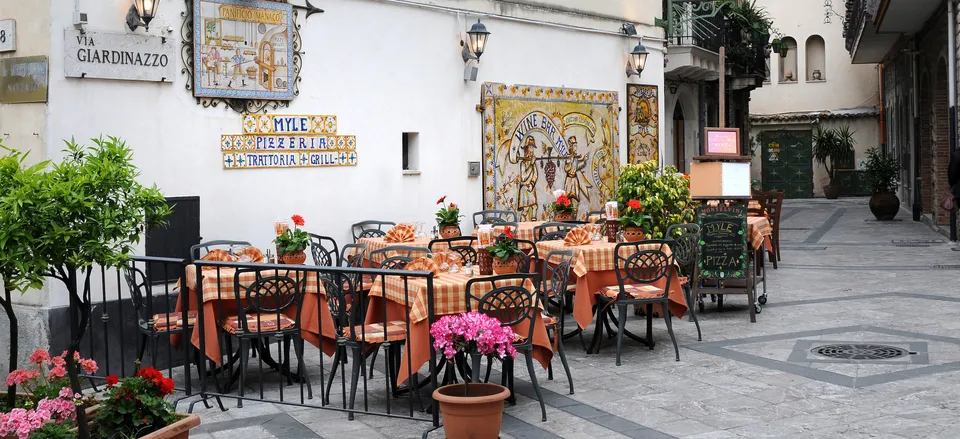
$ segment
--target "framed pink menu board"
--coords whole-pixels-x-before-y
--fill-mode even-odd
[[[706,139],[705,150],[705,156],[740,156],[740,130],[737,128],[705,128],[705,135]]]

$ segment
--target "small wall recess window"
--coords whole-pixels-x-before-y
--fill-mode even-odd
[[[404,132],[402,135],[402,169],[405,174],[415,174],[419,173],[419,133],[411,132]]]

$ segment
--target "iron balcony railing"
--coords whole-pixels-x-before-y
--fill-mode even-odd
[[[724,17],[721,11],[721,5],[725,2],[720,0],[665,0],[665,14],[669,43],[674,45],[699,47],[717,53],[724,40]]]

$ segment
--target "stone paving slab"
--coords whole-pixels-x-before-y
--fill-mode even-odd
[[[548,382],[546,371],[536,368],[547,408],[548,422],[541,422],[539,405],[522,362],[516,368],[517,404],[506,406],[502,438],[663,438],[708,439],[737,438],[960,438],[960,319],[960,291],[956,288],[960,253],[940,235],[901,212],[898,222],[874,222],[864,198],[835,200],[786,200],[781,229],[782,257],[778,271],[767,265],[769,301],[753,325],[748,322],[746,301],[741,295],[726,298],[722,312],[708,299],[700,320],[705,340],[697,342],[694,324],[686,319],[673,321],[682,361],[674,362],[672,345],[662,321],[654,322],[654,351],[630,341],[624,341],[623,366],[615,366],[613,346],[605,346],[598,355],[586,356],[577,337],[565,342],[577,393],[570,395],[558,360],[555,364],[556,380]],[[347,438],[419,438],[430,423],[362,415],[349,422],[344,413],[260,403],[237,409],[235,401],[225,400],[230,410],[196,408],[204,422],[192,437],[203,439],[222,437]],[[927,357],[857,363],[809,361],[806,350],[828,342],[877,342],[924,350]],[[368,384],[374,389],[384,388],[382,362],[378,360],[378,370]],[[631,317],[627,326],[642,335],[644,321]],[[277,376],[264,375],[262,379],[276,391]],[[341,399],[339,378],[335,380],[332,399]],[[386,404],[382,397],[370,397],[371,408]],[[316,365],[310,373],[314,384],[320,380]],[[316,351],[308,349],[307,358],[316,358]],[[444,437],[437,430],[429,438]]]

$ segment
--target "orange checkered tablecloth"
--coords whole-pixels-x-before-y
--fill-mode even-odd
[[[397,276],[386,276],[386,289],[384,285],[383,276],[379,276],[370,291],[370,306],[367,312],[367,321],[406,321],[409,317],[410,327],[406,347],[409,351],[409,358],[405,352],[402,357],[411,359],[402,361],[398,376],[398,382],[404,382],[410,375],[410,371],[419,371],[430,359],[430,345],[427,283],[425,278],[408,278],[405,294],[403,279]],[[457,314],[466,310],[466,284],[472,278],[462,273],[439,273],[434,278],[434,312],[436,316]],[[533,357],[546,369],[553,355],[552,345],[539,312],[535,314],[533,342],[534,346]],[[524,323],[513,328],[519,334],[525,334],[529,329],[529,323]],[[534,291],[534,284],[527,279],[524,286],[530,291]],[[488,291],[473,291],[473,296],[481,296]],[[489,284],[480,283],[474,288],[489,288]]]
[[[766,237],[771,235],[773,233],[773,229],[768,219],[764,217],[754,216],[748,216],[747,220],[748,224],[748,241],[754,250],[758,250],[767,242]]]
[[[364,255],[364,259],[368,259],[371,252],[391,246],[407,246],[428,248],[432,239],[428,237],[416,238],[413,241],[400,243],[386,242],[383,237],[377,237],[375,238],[362,238],[358,240],[358,243],[363,243],[367,245],[367,253]],[[383,261],[372,261],[378,264]]]
[[[203,269],[201,285],[203,308],[202,316],[203,322],[204,351],[208,358],[220,364],[221,354],[218,336],[219,320],[237,314],[235,282],[237,269],[222,267],[218,269]],[[295,270],[275,270],[276,275],[288,276],[296,280],[306,278],[303,306],[299,311],[302,336],[305,340],[331,354],[335,348],[335,343],[325,342],[324,338],[335,338],[332,319],[329,313],[323,288],[319,283],[316,274]],[[181,300],[184,295],[179,295],[175,310],[181,312],[185,308],[191,311],[196,311],[197,278],[196,265],[187,265],[186,270],[186,285],[190,290],[190,301],[185,307]],[[200,348],[201,325],[197,324],[192,328],[191,341],[195,347]],[[256,274],[252,272],[242,274],[240,280],[244,284],[253,283],[256,279]],[[292,319],[297,317],[297,310],[292,307],[283,314]],[[171,336],[171,342],[175,345],[179,344],[179,336]],[[271,270],[267,272],[272,275],[275,271]]]
[[[410,322],[418,322],[426,320],[429,316],[426,278],[406,278],[398,276],[377,276],[371,289],[369,295],[373,297],[384,297],[393,302],[410,307]],[[465,299],[466,295],[466,283],[473,278],[463,273],[449,273],[441,272],[435,276],[433,282],[434,293],[433,307],[436,316],[459,314],[466,311]],[[485,285],[481,283],[474,286],[475,290],[470,293],[477,297],[482,296],[487,291],[476,291]],[[523,287],[531,291],[535,290],[533,283],[528,280]],[[384,294],[384,278],[386,285],[386,293]],[[503,285],[512,285],[504,282]]]
[[[617,243],[610,243],[604,240],[594,241],[588,245],[578,246],[568,246],[561,240],[553,240],[551,241],[541,241],[536,244],[540,257],[546,257],[550,251],[574,250],[574,257],[571,266],[574,273],[578,276],[583,276],[592,271],[599,271],[616,270],[614,251]],[[639,250],[656,250],[660,248],[660,244],[640,245]],[[667,254],[670,255],[670,249],[666,248]],[[623,254],[622,257],[628,257],[628,254]]]
[[[529,221],[527,222],[518,222],[517,225],[516,230],[514,230],[515,238],[524,240],[535,241],[534,228],[545,223],[544,221]],[[493,229],[493,233],[494,237],[498,236],[503,233],[504,226],[495,226]],[[476,229],[472,234],[476,237]]]

